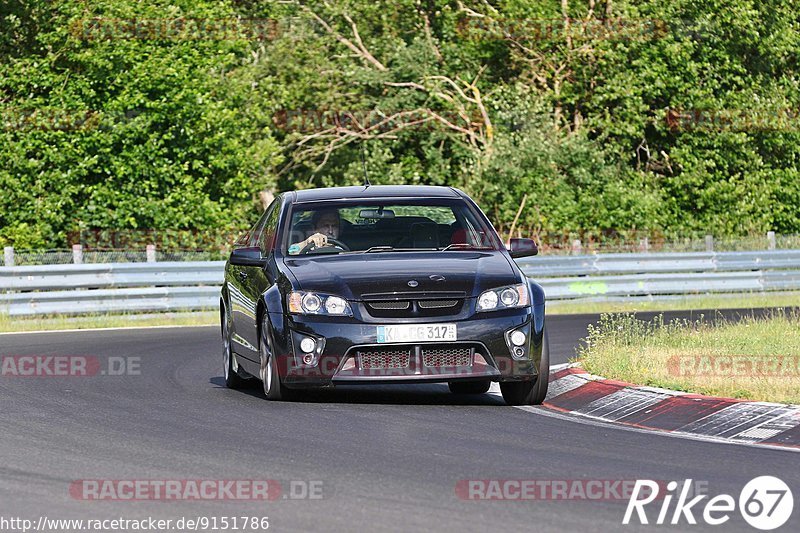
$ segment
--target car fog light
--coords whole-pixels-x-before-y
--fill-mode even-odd
[[[303,356],[303,363],[307,365],[312,365],[315,361],[315,356],[312,354],[307,354]]]
[[[520,347],[516,347],[515,349],[514,347],[514,356],[517,358],[522,358],[524,355],[524,349]]]
[[[342,368],[342,371],[348,371],[355,370],[357,366],[355,357],[350,356],[346,361]]]
[[[516,330],[511,335],[511,342],[516,346],[523,346],[526,341],[526,335],[522,331]]]
[[[300,350],[306,353],[310,353],[314,351],[316,347],[316,343],[314,339],[308,337],[304,337],[300,343]],[[305,357],[304,360],[305,362]]]

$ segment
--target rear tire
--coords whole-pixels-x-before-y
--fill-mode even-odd
[[[484,394],[491,388],[491,380],[482,380],[480,381],[452,382],[447,383],[452,394]]]
[[[223,358],[224,378],[226,387],[232,389],[240,389],[246,385],[246,380],[239,375],[239,370],[235,355],[232,350],[231,335],[232,318],[223,305],[222,338],[223,336]]]
[[[271,339],[268,320],[265,316],[262,322],[259,337],[260,373],[264,394],[269,401],[291,400],[292,392],[283,385],[277,363]]]
[[[507,404],[512,406],[523,405],[541,405],[546,398],[549,382],[549,343],[546,329],[543,333],[543,344],[538,376],[534,380],[517,382],[501,382],[500,385],[502,395]]]

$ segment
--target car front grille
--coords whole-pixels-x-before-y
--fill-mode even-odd
[[[448,348],[422,348],[421,353],[424,367],[464,367],[471,366],[473,362],[473,349],[468,347],[459,347]]]
[[[404,310],[410,307],[410,301],[382,301],[380,302],[369,302],[368,305],[371,308],[377,310]]]
[[[362,369],[379,369],[408,368],[410,362],[412,350],[409,348],[395,348],[391,349],[377,348],[366,350],[358,350],[356,353],[359,366]]]
[[[438,344],[434,345],[416,344],[385,346],[366,346],[353,349],[358,367],[362,370],[414,369],[419,367],[433,369],[460,367],[472,367],[474,360],[474,354],[478,351],[475,344],[470,343],[466,344]]]
[[[421,293],[396,293],[366,294],[362,295],[366,311],[369,315],[378,318],[441,317],[458,315],[463,309],[466,296],[463,292],[425,292]]]
[[[457,305],[459,301],[457,300],[418,300],[418,306],[422,309],[436,309],[453,307]]]

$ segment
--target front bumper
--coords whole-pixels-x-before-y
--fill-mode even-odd
[[[540,309],[528,308],[481,313],[459,320],[439,319],[440,323],[456,323],[458,341],[446,342],[378,343],[376,322],[367,323],[353,318],[283,315],[283,333],[277,355],[284,383],[291,387],[315,387],[349,383],[389,382],[394,383],[433,382],[485,379],[497,381],[528,380],[538,375],[542,347],[543,305]],[[525,331],[527,340],[522,357],[512,355],[513,346],[510,342],[509,333],[515,330]],[[304,363],[299,341],[304,337],[313,337],[317,342],[312,365]],[[428,318],[424,323],[436,323]]]

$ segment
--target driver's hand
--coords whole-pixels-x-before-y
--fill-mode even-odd
[[[321,233],[315,233],[307,239],[307,243],[313,243],[316,248],[322,247],[327,245],[327,236]]]

